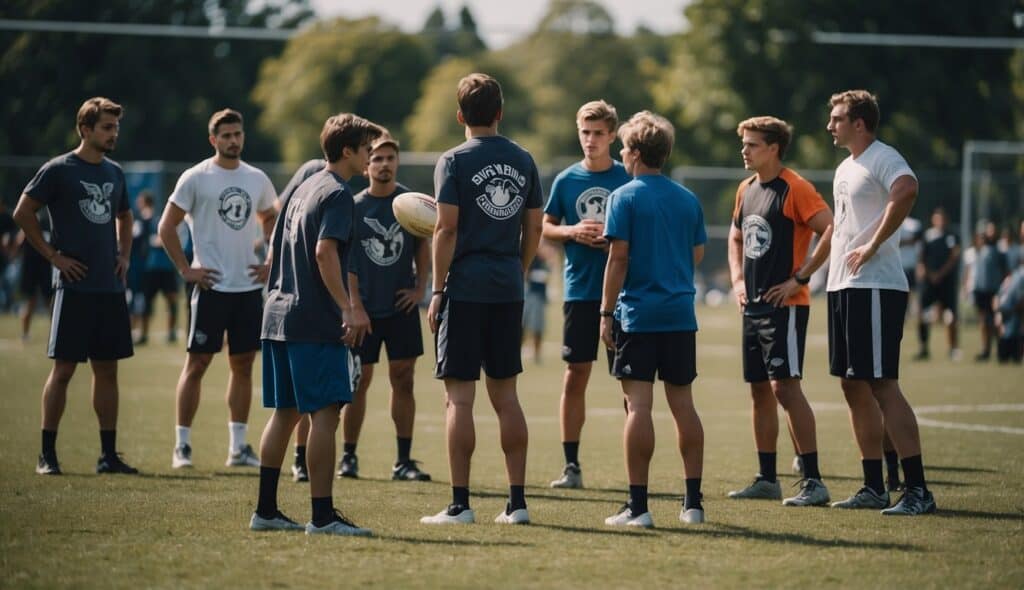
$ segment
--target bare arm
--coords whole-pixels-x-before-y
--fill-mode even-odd
[[[130,255],[132,244],[132,237],[133,215],[130,209],[117,213],[115,222],[118,246],[118,253],[115,268],[115,272],[122,281],[126,281],[128,271],[130,264]]]
[[[704,244],[694,246],[693,253],[693,262],[695,267],[701,263],[704,257],[705,253],[705,248]]]
[[[268,243],[271,239],[278,213],[276,206],[272,206],[262,211],[257,212],[257,218],[261,225],[265,242],[266,240]]]
[[[889,194],[889,200],[880,223],[869,243],[852,250],[846,256],[846,263],[852,274],[857,274],[862,266],[872,258],[882,243],[898,230],[903,221],[911,210],[916,199],[918,190],[918,181],[911,176],[905,175],[896,179],[891,186]]]
[[[536,255],[542,233],[542,210],[539,208],[532,209],[527,209],[523,219],[523,224],[521,236],[521,257],[522,269],[525,274]]]
[[[612,318],[604,314],[614,310],[620,292],[621,292],[628,269],[629,261],[629,242],[621,240],[612,240],[610,244],[603,285],[603,291],[601,307],[602,314],[600,326],[600,332],[602,340],[608,349],[614,349],[614,341],[612,333]]]
[[[808,220],[807,225],[820,237],[809,259],[788,279],[770,288],[764,295],[764,300],[776,306],[782,306],[789,297],[795,294],[803,287],[795,278],[807,279],[827,260],[830,253],[831,239],[833,228],[833,215],[830,209],[826,208],[816,214]]]
[[[358,323],[365,322],[367,329],[367,333],[372,333],[372,325],[361,299],[359,279],[356,273],[350,271],[347,273],[348,289],[348,294],[354,316]]]
[[[319,272],[324,284],[331,296],[342,312],[343,343],[350,347],[357,346],[361,343],[369,322],[360,323],[354,312],[353,306],[345,287],[337,240],[329,238],[318,240],[315,249],[315,257]]]
[[[185,255],[176,229],[184,219],[185,211],[173,203],[168,202],[165,208],[158,226],[158,233],[166,251],[179,273],[186,282],[194,283],[202,289],[207,289],[213,286],[219,278],[219,272],[213,269],[201,268],[191,268]]]
[[[26,194],[22,194],[13,214],[14,219],[21,229],[24,235],[24,239],[55,267],[59,270],[64,279],[72,282],[84,279],[88,270],[87,266],[71,257],[65,256],[46,241],[36,214],[44,205],[39,201]]]
[[[594,220],[583,220],[578,224],[564,226],[560,224],[560,219],[550,214],[543,214],[542,236],[546,239],[561,243],[572,241],[585,245],[597,248],[603,248],[608,244],[603,236],[604,224]]]
[[[728,239],[728,260],[733,291],[738,305],[741,311],[747,303],[747,299],[743,269],[743,238],[742,231],[733,224],[730,228]]]
[[[263,211],[257,212],[257,217],[261,224],[265,243],[267,244],[267,255],[263,264],[257,264],[249,265],[248,270],[249,276],[253,278],[254,283],[261,284],[265,284],[269,276],[271,261],[271,244],[278,211],[275,207],[271,207]]]
[[[444,288],[454,253],[458,230],[459,207],[445,203],[438,203],[438,218],[434,234],[433,283],[433,292],[428,310],[428,323],[432,332],[436,332],[437,326],[437,316],[440,311],[441,300],[440,295]]]
[[[396,305],[399,309],[407,313],[415,309],[419,302],[423,299],[427,285],[428,271],[430,263],[431,245],[429,239],[420,239],[414,256],[416,277],[415,287],[411,289],[401,289],[397,291]]]

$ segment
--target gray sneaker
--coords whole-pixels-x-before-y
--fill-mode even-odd
[[[830,495],[825,485],[818,479],[803,479],[799,481],[800,487],[800,491],[796,496],[784,499],[782,503],[785,506],[826,506],[830,501]]]
[[[740,490],[732,491],[728,492],[728,497],[735,499],[765,499],[778,500],[782,499],[781,485],[778,481],[772,482],[760,478],[756,478],[749,486]]]
[[[250,521],[250,529],[254,531],[303,531],[305,527],[292,520],[279,511],[273,518],[263,518],[254,512]]]
[[[583,488],[582,476],[580,467],[574,463],[567,463],[564,468],[562,476],[550,483],[550,487],[554,488],[577,489]]]
[[[319,527],[310,522],[305,526],[305,531],[307,535],[316,535],[320,534],[346,536],[362,536],[367,537],[372,536],[372,531],[368,529],[360,527],[336,510],[334,519],[326,525]]]
[[[909,487],[893,507],[880,511],[884,515],[901,515],[912,516],[931,513],[935,512],[936,506],[934,499],[933,494],[922,487]]]
[[[230,453],[228,458],[225,463],[227,467],[260,467],[260,462],[258,457],[250,444],[246,444],[245,446],[235,452]]]
[[[858,490],[854,495],[843,501],[835,502],[830,505],[834,508],[853,509],[883,509],[889,506],[890,500],[889,493],[886,492],[880,495],[869,487],[865,486]]]

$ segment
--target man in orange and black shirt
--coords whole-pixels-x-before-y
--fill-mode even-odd
[[[728,493],[731,498],[781,499],[782,495],[776,472],[776,443],[778,435],[777,402],[783,406],[804,473],[799,494],[782,502],[788,506],[826,505],[831,500],[818,470],[815,416],[800,387],[810,301],[808,283],[812,274],[829,256],[833,217],[827,204],[810,183],[781,163],[792,136],[791,126],[778,118],[762,116],[740,122],[737,132],[741,138],[744,167],[756,173],[739,184],[729,241],[729,261],[733,287],[743,318],[743,354],[744,380],[750,383],[753,402],[753,425],[760,470],[752,484],[743,489]],[[806,260],[812,233],[821,236],[810,259]]]

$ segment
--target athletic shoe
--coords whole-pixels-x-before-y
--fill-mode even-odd
[[[949,351],[949,359],[954,362],[960,362],[963,357],[963,352],[959,349],[953,349]]]
[[[886,490],[889,492],[902,492],[906,490],[905,485],[898,478],[894,479],[887,479],[886,484]]]
[[[701,508],[692,508],[688,509],[684,507],[681,510],[679,516],[679,521],[688,524],[700,524],[705,522],[705,511]]]
[[[48,457],[44,454],[39,454],[37,465],[35,470],[37,474],[44,475],[61,475],[62,473],[59,464],[55,455]]]
[[[803,476],[803,462],[801,457],[798,455],[793,458],[791,469],[793,473],[799,475]]]
[[[354,479],[358,479],[358,473],[359,469],[357,456],[354,454],[344,454],[338,465],[337,475],[340,477],[345,477]]]
[[[309,482],[309,477],[306,465],[293,464],[291,468],[294,483],[295,482]]]
[[[96,467],[96,473],[101,474],[109,473],[112,474],[139,474],[137,469],[128,465],[121,460],[119,452],[108,455],[103,455],[98,459]]]
[[[304,526],[292,520],[279,511],[277,511],[273,518],[263,518],[254,512],[250,520],[250,529],[254,531],[300,531],[305,529]]]
[[[530,521],[526,507],[510,511],[510,507],[507,502],[505,510],[498,514],[494,520],[495,523],[504,524],[529,524]]]
[[[260,467],[260,462],[258,457],[250,444],[247,444],[236,452],[231,452],[225,464],[229,467]]]
[[[475,518],[473,510],[461,504],[451,504],[444,510],[435,515],[421,517],[420,523],[425,524],[443,525],[450,524],[454,525],[463,524],[471,524],[475,522]]]
[[[800,491],[796,496],[783,500],[782,504],[785,506],[824,506],[829,504],[830,500],[830,496],[826,486],[818,479],[810,478],[806,478],[799,481]]]
[[[550,488],[579,489],[583,488],[582,476],[580,467],[574,463],[567,463],[564,467],[562,476],[550,483]]]
[[[605,519],[605,524],[611,526],[629,526],[647,528],[654,528],[653,520],[649,511],[638,515],[633,514],[630,504],[626,502],[617,513]]]
[[[869,487],[865,486],[846,500],[832,503],[832,508],[855,509],[883,509],[889,506],[890,501],[889,492],[879,494]]]
[[[893,507],[880,511],[884,515],[902,515],[911,516],[932,513],[936,511],[936,504],[932,493],[922,487],[916,486],[914,487],[908,487],[902,496]]]
[[[335,509],[334,519],[329,523],[321,527],[317,527],[311,522],[307,523],[305,530],[307,535],[324,534],[330,535],[353,536],[372,536],[372,531],[368,529],[360,527],[344,516],[339,510]]]
[[[756,477],[750,485],[743,489],[729,492],[727,497],[735,499],[763,499],[780,500],[782,497],[781,485],[778,481],[772,482]]]
[[[431,476],[418,468],[418,461],[410,459],[404,462],[397,463],[392,467],[392,480],[415,481],[431,481]]]
[[[192,452],[191,446],[187,444],[183,444],[175,447],[172,458],[172,468],[176,469],[183,468],[192,468],[193,464],[191,456]]]

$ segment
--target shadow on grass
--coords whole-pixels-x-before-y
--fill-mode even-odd
[[[653,529],[659,533],[729,539],[739,539],[777,543],[787,543],[826,548],[844,548],[875,549],[887,551],[921,551],[918,546],[902,543],[847,540],[849,539],[822,539],[795,533],[782,533],[768,532],[735,525],[716,523],[709,523],[708,525],[698,527]]]
[[[1012,513],[987,512],[968,510],[948,509],[944,509],[940,507],[932,516],[943,518],[970,518],[1013,521],[1024,521],[1024,513],[1020,512]]]
[[[653,531],[640,529],[633,527],[627,528],[623,527],[615,528],[609,528],[606,524],[605,528],[586,528],[560,525],[531,523],[529,527],[534,528],[548,529],[565,532],[593,535],[608,535],[621,537],[628,536],[632,536],[636,537],[643,536],[649,536]]]
[[[493,541],[470,539],[436,539],[399,536],[382,535],[377,538],[383,541],[390,541],[406,543],[417,545],[455,545],[481,547],[533,547],[533,544],[514,541]]]
[[[614,504],[614,501],[607,498],[600,498],[574,495],[570,496],[564,496],[549,494],[530,492],[525,495],[528,500],[536,499],[541,500],[568,501],[573,502],[586,502],[606,504]],[[508,492],[477,491],[473,491],[470,497],[489,498],[498,498],[503,499],[508,497]]]
[[[253,470],[241,471],[216,471],[212,472],[212,475],[218,477],[226,477],[249,478],[259,478],[259,472],[257,468]]]
[[[927,478],[927,485],[937,485],[953,487],[965,487],[977,485],[983,485],[980,483],[970,483],[945,480],[938,480]],[[830,481],[848,481],[863,482],[863,476],[826,475],[822,477],[826,483]]]
[[[181,474],[153,473],[140,473],[137,477],[144,479],[173,480],[211,480],[215,474],[199,473],[194,473],[189,475]]]
[[[1000,470],[993,469],[974,467],[946,466],[926,465],[925,468],[926,472],[931,471],[954,472],[979,473],[1000,473]]]

